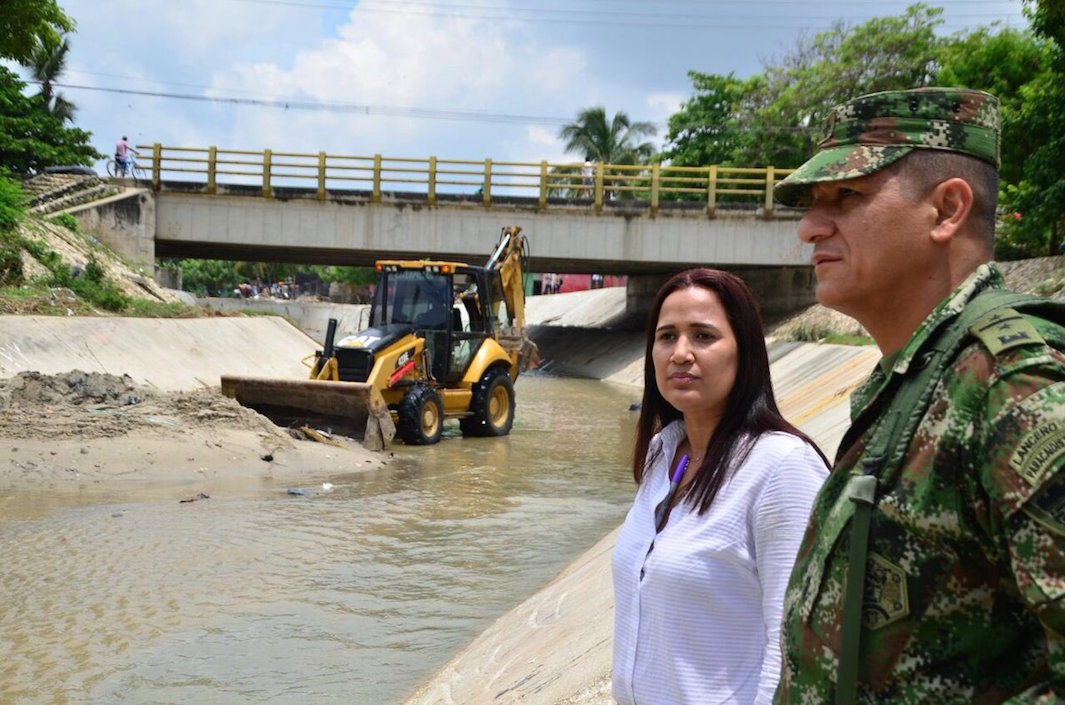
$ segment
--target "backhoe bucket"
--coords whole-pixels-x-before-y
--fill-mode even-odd
[[[307,425],[319,429],[324,427],[334,432],[359,438],[364,446],[370,450],[381,450],[394,438],[395,430],[387,405],[377,390],[370,384],[349,382],[246,377],[223,375],[221,379],[222,394],[265,415],[281,426]]]

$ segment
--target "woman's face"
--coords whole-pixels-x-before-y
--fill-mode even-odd
[[[737,342],[721,301],[715,292],[698,286],[676,290],[664,300],[657,322],[652,352],[657,387],[663,398],[684,415],[686,420],[704,419],[715,424],[723,414],[736,378],[738,362]]]

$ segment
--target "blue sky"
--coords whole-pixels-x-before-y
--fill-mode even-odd
[[[77,125],[93,132],[95,147],[107,154],[122,133],[138,144],[308,152],[479,160],[488,157],[511,161],[568,160],[556,135],[561,124],[585,107],[597,105],[657,124],[663,134],[667,118],[691,92],[688,70],[749,76],[793,48],[798,38],[827,28],[837,18],[856,24],[871,17],[901,14],[910,2],[890,0],[547,0],[516,2],[505,0],[143,0],[59,0],[77,24],[64,83],[81,87],[60,89],[78,106]],[[944,33],[990,25],[1025,26],[1020,0],[942,0]],[[288,109],[260,103],[287,103]]]

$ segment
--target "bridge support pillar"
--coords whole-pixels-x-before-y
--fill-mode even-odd
[[[753,292],[764,321],[773,321],[792,311],[816,304],[816,280],[811,266],[784,266],[776,267],[726,268],[744,280]],[[642,328],[659,287],[672,275],[654,274],[650,275],[632,275],[628,276],[626,310],[628,321]]]
[[[156,216],[154,193],[147,189],[125,189],[122,193],[100,201],[96,201],[69,210],[78,220],[80,231],[96,238],[110,249],[149,274],[154,271],[155,257]]]
[[[634,329],[643,330],[646,325],[646,317],[652,306],[656,294],[661,285],[672,275],[660,274],[652,274],[648,275],[628,275],[626,289],[626,326]]]

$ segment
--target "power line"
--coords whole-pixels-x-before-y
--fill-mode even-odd
[[[445,4],[426,2],[404,2],[402,7],[391,8],[379,5],[383,0],[366,0],[358,5],[359,12],[412,16],[532,22],[536,23],[622,27],[686,29],[733,31],[740,29],[803,29],[814,23],[832,22],[837,20],[860,21],[871,19],[867,15],[849,17],[800,15],[796,16],[773,16],[772,21],[793,20],[803,24],[765,24],[765,18],[756,15],[690,14],[619,12],[612,11],[606,16],[593,10],[517,8],[487,5]],[[316,1],[302,2],[298,0],[228,0],[234,2],[351,12],[355,8],[350,5],[337,5]],[[1000,13],[950,14],[949,20],[1003,20],[1008,22],[1020,18]],[[848,7],[859,5],[883,8],[883,2],[865,3],[840,1]],[[778,0],[772,3],[798,7],[797,3]],[[411,7],[430,8],[416,11]]]
[[[357,104],[314,102],[285,99],[272,99],[244,98],[229,96],[212,96],[58,83],[52,83],[54,87],[157,98],[175,99],[211,103],[307,111],[348,113],[382,117],[405,117],[409,118],[509,124],[559,126],[571,123],[573,119],[546,116],[494,113],[486,111],[433,109],[414,107],[378,106]],[[673,125],[677,129],[713,130],[723,134],[735,132],[734,126],[693,123]],[[818,133],[821,129],[807,126],[785,126],[763,125],[763,129],[770,132]],[[658,128],[670,129],[669,123],[653,123]],[[39,85],[40,81],[31,80],[27,82]]]
[[[214,90],[213,86],[206,85],[199,83],[193,83],[173,81],[166,81],[148,77],[114,73],[89,71],[80,69],[64,70],[64,75],[77,75],[102,77],[112,79],[119,79],[123,81],[137,81],[166,86],[175,86],[198,89],[206,91]],[[238,89],[230,88],[228,90],[238,93],[254,96],[253,91],[246,91]],[[40,81],[30,80],[29,83],[38,83]]]
[[[402,10],[414,6],[454,11],[484,11],[512,13],[524,13],[531,16],[544,15],[570,16],[575,15],[595,15],[595,21],[603,19],[603,11],[595,8],[583,9],[574,9],[572,3],[567,3],[565,8],[526,8],[503,4],[444,3],[432,0],[364,0],[356,5],[351,3],[336,4],[320,0],[229,0],[253,3],[344,11],[384,9],[376,6],[399,6]],[[762,0],[752,4],[760,7],[771,6],[788,6],[806,9],[812,6],[866,6],[884,10],[885,0]],[[665,11],[665,7],[677,3],[662,2],[654,3],[655,12],[617,12],[614,6],[621,4],[647,4],[645,0],[599,0],[612,3],[608,17],[629,16],[640,18],[654,18],[677,13]],[[712,14],[700,13],[692,14],[681,10],[681,17],[700,17],[710,19],[736,16],[721,13],[722,6],[719,2]],[[954,0],[957,5],[1000,5],[1002,0]],[[706,7],[705,0],[697,0],[692,4],[701,9]],[[747,10],[752,6],[751,2],[738,3],[734,5]],[[983,13],[977,16],[1002,16],[1001,12]],[[899,5],[903,6],[904,0],[896,0]],[[756,15],[745,15],[749,17],[759,17]]]
[[[570,122],[568,118],[515,114],[496,113],[471,110],[447,110],[413,107],[389,106],[376,106],[364,104],[316,102],[288,99],[268,99],[197,95],[193,94],[80,85],[64,83],[52,83],[54,87],[90,91],[223,104],[253,106],[295,110],[362,114],[370,116],[395,117],[482,122],[554,125],[560,125]],[[39,80],[28,83],[40,84]]]

